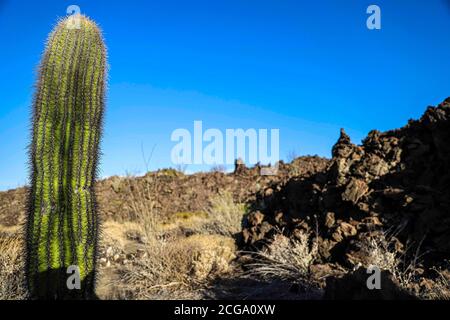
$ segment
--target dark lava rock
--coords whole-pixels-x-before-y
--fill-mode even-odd
[[[399,287],[398,283],[394,279],[392,275],[387,271],[381,271],[380,276],[380,289],[369,289],[367,285],[367,279],[372,275],[367,273],[365,268],[359,268],[358,270],[348,273],[341,277],[333,277],[327,278],[324,296],[324,300],[415,300],[417,298]]]
[[[419,120],[411,120],[404,128],[383,132],[372,130],[360,145],[353,144],[343,129],[332,151],[333,158],[323,171],[291,178],[286,181],[275,182],[267,187],[271,189],[267,197],[264,190],[258,192],[252,210],[260,214],[256,220],[251,213],[244,225],[245,247],[253,248],[267,242],[270,227],[281,230],[287,235],[294,236],[299,230],[318,232],[319,242],[322,247],[318,249],[324,261],[354,264],[359,261],[345,261],[345,256],[358,256],[354,244],[370,235],[382,234],[386,230],[393,231],[400,242],[414,248],[419,248],[421,253],[427,252],[426,259],[429,263],[450,259],[450,98],[436,107],[429,107]]]

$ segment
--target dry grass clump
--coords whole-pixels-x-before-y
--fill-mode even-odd
[[[450,269],[445,270],[436,270],[438,277],[434,280],[434,285],[429,288],[423,295],[425,299],[436,300],[450,300]]]
[[[219,273],[224,273],[230,270],[229,262],[234,258],[234,244],[230,239],[219,236],[203,235],[195,235],[188,238],[180,238],[174,241],[162,242],[157,246],[148,247],[149,253],[146,258],[138,262],[138,267],[132,266],[127,279],[135,283],[140,283],[140,288],[149,289],[172,285],[191,286]]]
[[[224,192],[219,195],[211,199],[211,207],[207,211],[209,215],[210,222],[205,227],[212,233],[228,236],[233,236],[241,231],[242,227],[242,220],[246,212],[246,208],[245,204],[235,203],[232,194],[229,192]]]
[[[382,270],[386,270],[390,271],[395,275],[399,276],[403,272],[400,272],[399,267],[401,261],[398,256],[396,252],[390,248],[390,242],[384,237],[375,237],[368,239],[365,243],[363,250],[366,252],[367,256],[366,255],[367,266],[372,265],[377,267]]]
[[[412,288],[418,285],[420,276],[418,273],[418,267],[420,263],[421,256],[419,252],[420,250],[420,243],[412,257],[406,254],[409,250],[408,248],[400,250],[395,245],[396,239],[385,234],[367,239],[363,244],[362,249],[366,256],[366,258],[364,266],[367,267],[371,265],[375,266],[382,270],[386,270],[390,272],[402,288],[412,293]]]
[[[415,269],[417,261],[419,257],[416,255],[415,259],[407,264],[404,253],[399,253],[399,251],[395,249],[395,238],[390,238],[385,235],[380,235],[376,237],[369,238],[362,244],[362,251],[365,257],[364,267],[375,266],[382,270],[386,270],[390,272],[401,287],[409,291],[410,291],[412,285],[416,279]]]
[[[207,212],[203,211],[193,211],[189,212],[183,211],[185,212],[177,212],[164,219],[161,224],[161,230],[167,233],[179,230],[189,230],[193,233],[208,234],[207,226],[205,229],[205,223],[207,224],[209,220],[209,216]]]
[[[193,248],[177,244],[159,243],[161,244],[149,246],[146,257],[137,261],[132,265],[126,267],[120,271],[120,287],[125,292],[133,299],[153,299],[158,293],[164,299],[164,291],[168,289],[178,290],[189,286],[189,273],[191,266],[191,262],[189,257],[193,255]]]
[[[204,233],[204,228],[196,222],[198,230],[193,230],[198,233],[189,236],[174,232],[173,228],[180,228],[185,220],[191,224],[191,215],[183,214],[174,215],[170,224],[164,223],[151,207],[147,207],[148,199],[143,203],[135,203],[141,201],[136,196],[133,200],[132,206],[136,209],[138,230],[141,234],[140,238],[145,240],[143,247],[146,252],[144,256],[119,270],[119,279],[116,285],[117,289],[115,294],[115,298],[142,299],[191,299],[200,298],[195,293],[209,280],[220,274],[228,273],[231,269],[230,263],[235,257],[236,248],[233,239],[219,234]],[[205,224],[211,222],[210,216],[195,215],[196,220],[203,219]],[[215,225],[222,225],[221,221]]]
[[[309,233],[301,233],[298,240],[292,240],[281,234],[277,234],[274,239],[266,249],[256,253],[251,253],[253,258],[251,263],[247,265],[250,268],[246,275],[266,279],[277,279],[295,282],[306,280],[309,274],[309,268],[318,257],[318,247],[316,242],[311,243]]]
[[[133,221],[140,220],[144,217],[148,219],[152,218],[157,219],[154,213],[155,201],[154,203],[153,196],[156,191],[153,184],[146,183],[142,183],[137,179],[129,176],[123,181],[124,188],[123,192],[127,195],[128,202],[131,207],[131,212],[129,212],[127,216],[121,218],[126,219]]]
[[[431,280],[423,279],[420,274],[421,270],[419,267],[421,256],[419,253],[420,244],[412,258],[407,259],[405,253],[400,253],[395,249],[394,240],[384,236],[371,238],[367,240],[363,249],[366,254],[366,268],[370,265],[376,266],[382,270],[386,270],[390,272],[398,283],[400,287],[422,299],[443,300],[450,300],[450,270],[435,270],[437,277]]]
[[[182,242],[190,248],[194,248],[191,263],[192,268],[190,273],[192,277],[193,281],[200,283],[206,280],[213,278],[217,275],[221,275],[229,273],[232,269],[230,262],[236,257],[235,253],[236,249],[234,241],[230,238],[218,235],[195,235],[188,238]]]
[[[230,263],[234,258],[235,247],[231,239],[219,236],[203,235],[196,235],[189,237],[166,241],[153,241],[146,247],[147,253],[144,258],[138,260],[120,271],[122,291],[128,293],[132,299],[173,299],[184,298],[189,299],[194,297],[185,295],[194,291],[201,286],[204,282],[218,274],[223,274],[231,271]]]
[[[21,300],[26,298],[26,290],[24,285],[23,262],[23,250],[22,246],[23,242],[20,238],[13,236],[14,237],[0,238],[0,300]]]

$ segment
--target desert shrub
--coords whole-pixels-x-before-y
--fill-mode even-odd
[[[437,277],[434,281],[434,285],[430,286],[428,290],[422,294],[425,299],[438,300],[450,300],[450,270],[448,267],[447,270],[439,270],[435,269],[436,273],[437,273]],[[446,263],[450,264],[450,262]]]
[[[185,171],[186,171],[186,167],[180,166],[175,169],[171,168],[161,169],[157,171],[157,175],[160,176],[178,177],[184,175]]]
[[[397,252],[391,248],[390,242],[383,236],[378,237],[374,237],[367,240],[363,243],[363,249],[366,253],[367,259],[367,263],[366,268],[370,265],[376,266],[382,270],[388,270],[392,272],[398,279],[403,272],[400,271],[400,267],[401,261]]]
[[[249,270],[246,275],[266,279],[277,279],[295,282],[301,281],[308,278],[309,268],[318,257],[318,249],[317,244],[314,240],[311,244],[309,233],[301,233],[298,240],[291,239],[281,234],[277,234],[269,245],[261,251],[255,253],[251,253],[252,260],[247,266]]]
[[[24,266],[22,256],[23,258],[23,241],[16,237],[5,238],[0,239],[0,300],[19,300],[27,298],[24,282]]]
[[[420,256],[418,250],[410,259],[410,255],[406,255],[407,250],[401,251],[396,249],[395,242],[395,238],[385,234],[380,234],[380,235],[366,239],[362,244],[361,249],[365,257],[364,267],[375,266],[382,270],[386,270],[390,272],[402,288],[410,291],[414,283],[418,281],[418,276],[416,272],[416,268],[419,262]]]
[[[180,238],[170,241],[153,241],[147,245],[145,257],[126,267],[120,271],[122,292],[127,292],[134,299],[164,298],[169,299],[186,298],[186,292],[192,292],[203,283],[218,274],[222,274],[230,271],[230,263],[234,256],[234,246],[227,241],[231,239],[209,236],[211,235],[197,235],[186,238]]]
[[[182,241],[189,247],[194,248],[191,264],[191,272],[192,280],[198,283],[213,278],[217,275],[222,275],[231,272],[231,262],[235,257],[236,248],[233,239],[224,236],[216,235],[194,235]]]
[[[147,299],[151,298],[162,290],[173,289],[179,289],[189,285],[189,274],[191,270],[191,264],[188,258],[194,255],[193,248],[180,244],[159,242],[153,242],[147,246],[147,253],[143,259],[140,259],[120,271],[121,289],[130,293],[134,299]]]
[[[382,270],[386,270],[390,272],[398,283],[400,287],[422,299],[439,299],[450,300],[450,285],[448,271],[434,269],[437,275],[436,279],[423,279],[421,275],[420,261],[422,257],[420,253],[420,244],[415,249],[416,251],[411,255],[407,255],[408,249],[404,251],[400,252],[396,250],[394,245],[395,239],[386,235],[382,235],[365,240],[363,243],[362,249],[366,257],[365,267],[372,265],[376,266]],[[429,285],[421,285],[422,281],[428,281]]]
[[[128,175],[123,182],[123,192],[126,197],[129,207],[129,211],[125,214],[121,213],[122,220],[137,221],[146,225],[154,225],[160,217],[156,216],[154,196],[155,192],[156,192],[154,183],[149,183],[131,175]]]
[[[200,223],[195,235],[187,236],[183,235],[167,236],[167,227],[151,206],[151,201],[144,201],[136,195],[131,204],[136,214],[135,220],[141,239],[145,239],[144,248],[147,254],[119,270],[119,279],[115,285],[116,289],[115,298],[148,299],[176,299],[181,298],[186,299],[197,298],[194,294],[201,285],[218,274],[222,274],[230,271],[230,263],[234,258],[235,249],[234,240],[224,236],[204,233]],[[193,217],[200,219],[209,219],[209,215],[197,213],[182,212],[174,215],[173,219],[182,221],[189,220]]]
[[[242,220],[246,212],[246,207],[244,204],[236,203],[233,198],[233,195],[229,192],[222,192],[222,193],[214,197],[210,200],[212,206],[207,211],[209,215],[210,222],[204,226],[211,233],[227,236],[233,236],[241,231],[242,227]]]

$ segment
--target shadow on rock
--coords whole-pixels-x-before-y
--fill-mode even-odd
[[[386,271],[382,271],[380,274],[380,289],[368,289],[367,280],[370,275],[366,273],[366,269],[362,267],[355,271],[347,274],[340,278],[328,278],[326,284],[324,299],[327,300],[416,300],[417,298],[399,287],[398,283],[394,279],[390,272]]]

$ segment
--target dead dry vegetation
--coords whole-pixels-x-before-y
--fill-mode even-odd
[[[310,298],[313,292],[316,298],[320,297],[320,288],[314,283],[310,283],[309,268],[315,260],[318,246],[310,243],[309,235],[305,234],[301,241],[292,241],[280,233],[264,250],[257,252],[238,251],[237,243],[238,237],[242,228],[242,222],[247,210],[247,206],[234,200],[230,192],[221,192],[210,198],[209,205],[203,211],[189,212],[178,212],[169,216],[163,215],[156,209],[152,200],[152,188],[128,178],[126,188],[133,190],[130,205],[133,209],[132,215],[119,220],[109,220],[104,223],[103,246],[98,294],[101,299],[191,299],[220,298],[235,299],[256,297],[267,289],[274,294],[273,298],[286,297],[285,293],[293,285],[299,285],[308,290],[307,295],[287,294],[287,298]],[[124,255],[125,259],[120,259],[120,254]],[[114,259],[114,251],[118,253]]]
[[[313,198],[303,186],[323,180],[321,173],[327,163],[323,159],[309,157],[296,159],[290,164],[283,164],[282,169],[307,180],[290,180],[289,173],[270,179],[260,177],[257,168],[238,168],[240,173],[228,174],[217,172],[188,176],[175,170],[163,170],[140,177],[114,177],[98,182],[101,214],[103,224],[98,261],[99,267],[97,294],[100,299],[305,299],[338,298],[347,294],[348,288],[356,282],[358,287],[365,286],[365,268],[374,265],[386,272],[392,290],[406,292],[402,297],[428,299],[450,299],[450,263],[426,270],[423,263],[427,253],[418,242],[410,248],[399,242],[396,236],[388,233],[383,228],[369,229],[370,233],[358,235],[352,221],[338,221],[333,214],[328,214],[322,223],[312,214],[304,220],[288,216],[297,210],[289,210],[289,205],[297,200],[306,201]],[[23,235],[21,231],[24,215],[23,201],[25,188],[0,193],[0,299],[26,299],[23,283]],[[323,237],[328,234],[335,240],[352,248],[351,254],[345,252],[336,256],[358,262],[353,264],[338,263],[325,257],[323,249],[329,242]],[[266,215],[254,210],[255,203],[266,211]],[[293,185],[295,192],[282,193],[286,187]],[[253,246],[246,245],[246,237],[256,240]],[[378,218],[372,218],[371,223],[380,226]],[[383,298],[399,297],[388,292]],[[362,283],[358,271],[364,270]],[[256,189],[263,197],[255,196]],[[355,226],[364,226],[365,220]],[[289,232],[290,223],[295,227]],[[280,215],[284,210],[289,214]],[[365,297],[356,295],[356,299]],[[300,202],[301,206],[309,204]]]
[[[144,184],[131,176],[121,180],[121,190],[130,196],[128,214],[104,217],[99,260],[99,277],[97,293],[100,299],[208,299],[222,298],[229,299],[319,299],[323,297],[327,278],[341,275],[353,271],[337,265],[324,264],[320,257],[317,237],[314,232],[301,232],[294,238],[287,237],[280,229],[260,250],[240,251],[238,247],[243,219],[248,211],[247,205],[237,202],[230,192],[224,191],[212,196],[202,210],[176,212],[170,215],[155,208],[154,195],[157,190],[150,184]],[[450,290],[448,269],[435,269],[436,276],[432,284],[424,285],[420,274],[421,256],[419,250],[412,260],[406,260],[406,255],[399,255],[394,238],[386,235],[367,239],[362,243],[363,267],[374,265],[383,270],[388,270],[399,287],[423,299],[450,299]],[[0,229],[0,299],[26,299],[23,283],[23,241],[19,226],[13,227]]]
[[[151,186],[136,183],[134,179],[128,179],[127,188],[134,190],[130,205],[133,209],[133,218],[120,221],[107,221],[104,225],[104,246],[111,248],[115,243],[119,251],[125,252],[125,256],[132,257],[123,264],[108,263],[102,267],[101,274],[110,276],[100,276],[99,298],[113,299],[203,299],[202,291],[212,279],[232,273],[234,268],[233,261],[236,256],[236,246],[233,235],[239,232],[245,209],[244,205],[234,203],[232,196],[227,192],[211,199],[211,205],[203,211],[191,212],[178,212],[170,216],[163,216],[154,206]],[[108,232],[115,228],[117,232]],[[139,252],[137,256],[131,252]]]
[[[0,240],[0,300],[19,300],[27,298],[23,280],[23,261],[22,257],[23,249],[23,242],[21,238],[16,235],[4,236]]]
[[[236,202],[230,192],[221,192],[210,198],[209,205],[202,210],[190,212],[177,212],[170,215],[158,211],[153,200],[155,191],[150,184],[143,184],[131,176],[123,180],[125,190],[130,196],[129,206],[133,209],[126,215],[104,218],[99,261],[100,268],[97,294],[100,299],[206,299],[216,298],[237,299],[267,298],[290,299],[320,299],[324,295],[325,278],[351,272],[347,269],[322,263],[318,249],[317,238],[314,233],[302,232],[293,239],[284,235],[281,230],[258,251],[241,251],[237,249],[243,219],[248,211],[246,204]],[[366,239],[360,251],[365,257],[363,267],[374,265],[383,270],[388,270],[400,287],[423,299],[450,299],[449,275],[446,269],[436,270],[436,279],[431,286],[420,284],[420,251],[414,260],[408,261],[394,249],[395,244],[389,236]],[[0,244],[0,299],[26,299],[23,283],[23,242],[19,227],[2,230]]]
[[[102,269],[103,274],[110,275],[101,277],[99,292],[102,299],[200,299],[211,298],[248,299],[265,297],[295,299],[319,299],[324,295],[325,278],[352,271],[336,265],[331,268],[326,264],[321,264],[317,240],[314,234],[305,232],[301,233],[294,239],[286,237],[280,230],[267,244],[257,251],[238,251],[237,241],[248,206],[236,202],[228,191],[220,193],[210,199],[210,205],[202,211],[190,212],[178,212],[169,216],[163,216],[153,206],[151,190],[130,179],[127,186],[134,191],[131,204],[134,213],[131,220],[105,222],[105,245],[117,244],[122,252],[141,252],[133,256],[126,264],[109,264]],[[407,260],[406,255],[399,255],[395,247],[395,238],[386,235],[367,239],[362,245],[361,252],[365,257],[363,267],[376,266],[382,270],[389,271],[400,288],[420,298],[429,299],[448,299],[450,290],[447,274],[445,270],[436,270],[437,280],[429,287],[421,285],[420,268],[421,255],[418,251],[412,260]]]

